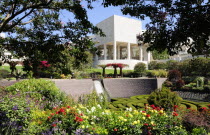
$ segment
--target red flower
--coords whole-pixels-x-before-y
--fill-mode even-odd
[[[58,126],[56,124],[52,124],[53,127]]]
[[[155,105],[154,106],[153,104],[149,106],[152,107],[154,109],[156,109]]]
[[[49,120],[52,118],[49,116],[48,119]]]
[[[119,130],[115,128],[112,130],[117,131]]]
[[[177,112],[173,112],[172,115],[174,116],[178,116],[178,113]]]
[[[145,116],[149,118],[151,116],[148,114]]]
[[[54,113],[51,113],[51,116],[54,116]]]
[[[83,120],[83,119],[77,116],[75,118],[76,123],[77,122],[82,122]]]
[[[144,123],[144,126],[148,126],[148,124],[146,123]]]
[[[67,106],[67,108],[72,108],[69,106]]]
[[[175,112],[178,107],[178,105],[174,105],[173,110],[173,112],[174,110]]]

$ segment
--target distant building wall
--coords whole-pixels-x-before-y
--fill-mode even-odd
[[[140,27],[142,26],[141,21],[128,18],[119,16],[114,16],[114,30],[115,40],[118,41],[133,43],[137,44],[137,40],[136,36],[141,33],[142,28]]]

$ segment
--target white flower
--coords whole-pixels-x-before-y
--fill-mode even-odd
[[[91,112],[93,112],[97,109],[94,107],[93,107],[91,108]]]
[[[101,109],[101,108],[100,104],[97,105],[98,107],[99,108]]]
[[[126,108],[126,111],[132,111],[132,110],[131,106],[130,108]]]

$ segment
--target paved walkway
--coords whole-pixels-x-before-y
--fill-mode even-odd
[[[72,96],[73,98],[77,99],[79,96],[89,94],[92,92],[94,87],[93,88],[93,83],[92,79],[84,79],[80,80],[72,79],[68,80],[70,79],[52,79],[53,82],[55,82],[56,86],[61,89],[61,91],[65,92],[67,94]]]

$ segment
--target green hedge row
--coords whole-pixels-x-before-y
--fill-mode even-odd
[[[148,95],[136,95],[138,96],[133,96],[129,98],[117,98],[111,99],[111,101],[109,105],[109,108],[115,110],[125,110],[126,108],[139,109],[144,109],[146,103],[147,104],[148,104],[147,99],[150,96]],[[199,108],[204,107],[208,108],[210,104],[209,102],[196,102],[185,100],[184,99],[181,103],[180,108],[186,109],[189,108],[194,110],[198,110]]]

